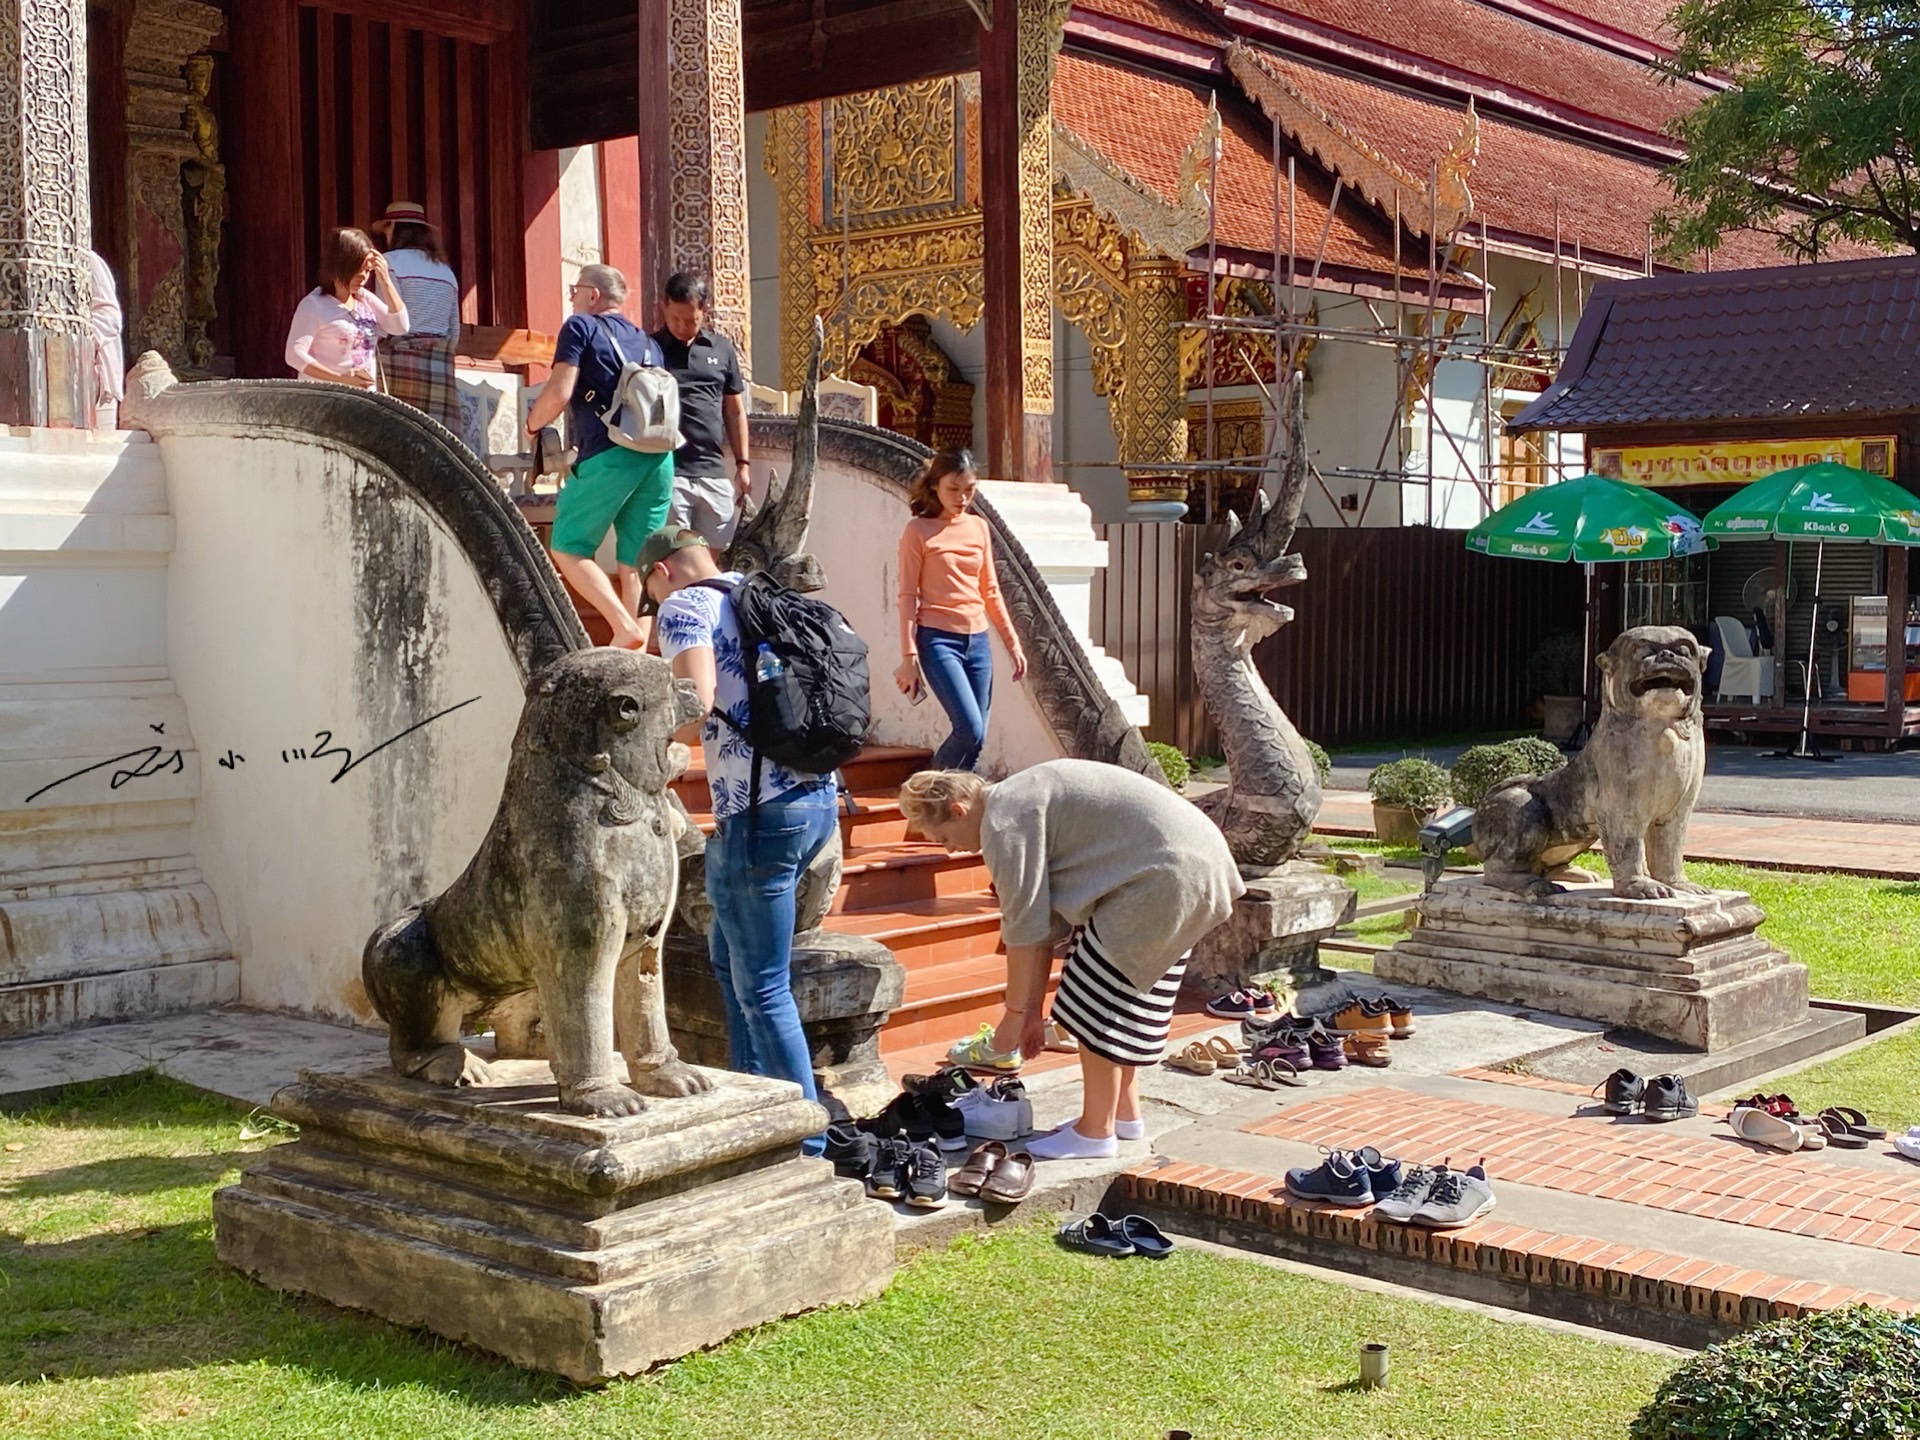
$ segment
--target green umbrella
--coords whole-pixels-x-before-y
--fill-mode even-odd
[[[1817,541],[1814,611],[1810,629],[1802,730],[1795,750],[1777,753],[1783,758],[1834,760],[1811,744],[1809,737],[1811,694],[1817,672],[1815,662],[1825,543],[1830,541],[1854,543],[1874,542],[1920,545],[1920,498],[1883,477],[1835,462],[1821,461],[1780,471],[1745,486],[1707,514],[1702,523],[1706,534],[1718,538],[1771,538]]]
[[[1747,485],[1709,512],[1701,523],[1707,535],[1724,538],[1776,538],[1797,540],[1898,543],[1920,546],[1920,498],[1884,477],[1835,462],[1823,461],[1779,471]]]
[[[1685,510],[1648,489],[1590,473],[1571,480],[1545,485],[1500,508],[1466,533],[1467,547],[1488,555],[1555,561],[1603,562],[1664,559],[1698,553],[1706,544],[1699,521]]]

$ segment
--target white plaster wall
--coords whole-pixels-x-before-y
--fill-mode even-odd
[[[563,285],[570,286],[576,282],[581,268],[604,260],[597,146],[563,148],[559,153],[559,177],[558,192],[561,238],[560,253]],[[637,278],[628,276],[630,285]]]
[[[1054,455],[1056,479],[1070,486],[1090,507],[1094,524],[1122,523],[1127,520],[1128,493],[1124,473],[1117,467],[1118,447],[1108,398],[1096,394],[1093,387],[1091,347],[1081,331],[1055,311],[1055,376]]]
[[[746,117],[751,353],[747,358],[755,381],[780,389],[782,372],[778,216],[776,189],[764,166],[768,115],[759,112]]]
[[[359,979],[360,952],[374,926],[450,884],[471,857],[496,807],[522,696],[521,680],[476,574],[442,527],[399,486],[344,453],[268,439],[175,437],[162,444],[176,538],[164,609],[173,675],[207,760],[193,827],[194,848],[242,967],[241,996],[249,1004],[340,1019],[372,1019]],[[311,753],[342,746],[358,759],[428,716],[478,696],[477,700],[382,749],[336,780],[342,758]]]

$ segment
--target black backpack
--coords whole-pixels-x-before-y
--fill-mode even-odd
[[[743,735],[755,753],[754,792],[757,800],[759,765],[763,757],[798,773],[829,775],[855,756],[864,744],[871,718],[867,645],[833,606],[788,588],[764,572],[756,572],[736,584],[706,580],[702,585],[728,593],[741,639],[748,694],[748,725],[743,729],[717,709],[715,715]],[[762,645],[766,648],[776,674],[762,678]]]

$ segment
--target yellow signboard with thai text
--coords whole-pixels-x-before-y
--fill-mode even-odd
[[[1890,435],[1783,441],[1742,441],[1594,449],[1591,460],[1594,473],[1643,485],[1664,487],[1703,484],[1742,485],[1783,469],[1821,461],[1833,461],[1891,479],[1896,441]]]

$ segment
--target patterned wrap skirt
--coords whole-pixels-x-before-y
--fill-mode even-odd
[[[1151,989],[1144,993],[1107,959],[1090,925],[1074,932],[1052,1007],[1052,1017],[1091,1052],[1114,1064],[1133,1067],[1155,1065],[1164,1058],[1174,1005],[1180,989],[1189,955],[1183,953]]]
[[[455,342],[450,336],[408,335],[384,339],[380,343],[380,362],[386,390],[393,398],[414,406],[436,420],[464,441],[455,365]]]

